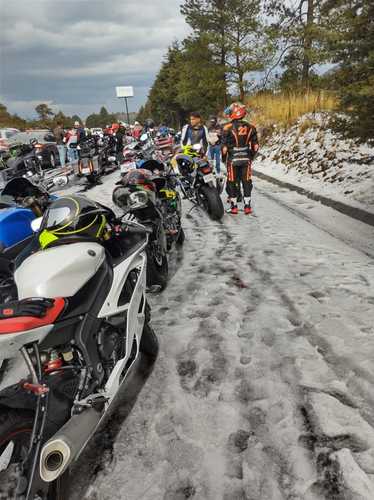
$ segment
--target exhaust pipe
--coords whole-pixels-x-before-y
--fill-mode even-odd
[[[42,480],[48,483],[57,479],[78,456],[86,444],[99,423],[103,413],[92,408],[88,408],[79,414],[73,415],[57,433],[43,446],[40,457],[40,476]]]

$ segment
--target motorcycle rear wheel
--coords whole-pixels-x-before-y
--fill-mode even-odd
[[[224,209],[222,201],[217,189],[207,185],[201,187],[200,192],[203,198],[203,202],[206,209],[210,217],[214,220],[221,220],[224,214]]]
[[[17,463],[23,460],[27,453],[33,426],[33,412],[24,411],[0,407],[0,456],[11,441],[14,445],[10,463]],[[69,471],[67,470],[64,474],[55,481],[49,485],[48,492],[43,498],[45,500],[66,500],[68,497],[68,479]]]
[[[162,291],[166,287],[167,283],[168,275],[168,263],[166,254],[162,255],[161,259],[156,259],[155,255],[150,247],[147,247],[146,251],[147,255],[147,263],[146,276],[147,286],[151,286],[156,285],[160,286]]]

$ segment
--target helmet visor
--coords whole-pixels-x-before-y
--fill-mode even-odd
[[[59,226],[64,223],[68,219],[71,212],[71,208],[66,206],[62,206],[60,207],[52,207],[47,211],[43,226],[44,229],[55,228],[53,227]]]

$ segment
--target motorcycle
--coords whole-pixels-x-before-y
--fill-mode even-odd
[[[130,170],[137,168],[137,164],[138,160],[144,159],[144,156],[142,152],[140,144],[136,141],[134,141],[124,147],[123,152],[123,158],[120,167],[121,177],[125,176]]]
[[[113,136],[105,136],[102,138],[96,138],[96,145],[98,149],[99,157],[99,162],[103,165],[105,170],[105,174],[111,173],[116,170],[119,166],[117,151],[117,142]]]
[[[152,176],[151,172],[144,169],[133,169],[126,174],[114,190],[112,195],[112,199],[115,205],[124,211],[127,218],[136,220],[150,230],[149,242],[146,249],[147,255],[147,287],[153,287],[162,290],[166,287],[168,278],[167,239],[164,224],[164,218],[161,209],[157,200],[157,189]]]
[[[167,242],[167,250],[170,251],[174,245],[182,245],[185,239],[185,235],[182,225],[182,207],[181,198],[177,188],[177,180],[175,175],[171,168],[166,164],[157,160],[148,160],[142,163],[141,168],[150,171],[153,175],[152,179],[156,186],[157,198],[158,204],[163,215],[163,221]]]
[[[175,155],[171,162],[172,166],[179,176],[179,184],[185,197],[195,205],[203,208],[213,220],[220,220],[224,214],[224,208],[220,194],[222,187],[220,182],[217,187],[217,181],[211,164],[204,158],[200,158],[200,147],[197,145],[193,147],[189,147],[182,152]]]
[[[3,154],[1,175],[4,184],[8,181],[15,177],[27,176],[31,177],[36,176],[39,178],[44,178],[44,172],[42,166],[42,158],[35,147],[38,143],[37,139],[31,139],[29,144],[18,144],[11,147],[8,152]]]
[[[100,182],[100,178],[104,173],[104,167],[102,161],[102,159],[98,153],[95,140],[94,138],[90,137],[80,142],[77,146],[73,144],[69,147],[76,147],[79,156],[77,168],[77,176],[80,178],[86,178],[89,185],[94,185]]]
[[[7,248],[18,243],[33,234],[31,223],[34,219],[41,216],[44,212],[51,200],[55,199],[55,197],[42,188],[31,183],[29,179],[21,177],[10,180],[0,194],[0,249],[3,251]]]
[[[115,397],[141,352],[153,360],[157,357],[158,343],[150,323],[150,308],[145,297],[148,230],[135,222],[112,219],[113,233],[117,234],[121,225],[121,235],[112,247],[104,246],[96,241],[75,235],[71,235],[52,244],[47,249],[30,255],[14,273],[20,300],[2,309],[4,319],[0,319],[0,359],[10,360],[3,367],[3,387],[0,393],[0,469],[12,475],[15,467],[18,473],[17,498],[28,500],[53,498],[60,500],[68,485],[68,471],[108,412]],[[4,381],[10,380],[15,367],[19,370],[20,358],[24,360],[27,376],[4,388]],[[96,211],[108,217],[109,208]]]

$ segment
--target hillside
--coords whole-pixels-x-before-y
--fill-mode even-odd
[[[374,147],[367,144],[358,144],[351,140],[344,140],[329,128],[329,113],[319,113],[317,114],[307,114],[302,117],[291,127],[286,130],[274,128],[274,132],[267,139],[265,144],[262,148],[255,166],[262,172],[284,178],[291,182],[297,182],[306,187],[322,190],[326,194],[355,201],[368,206],[374,207]]]

